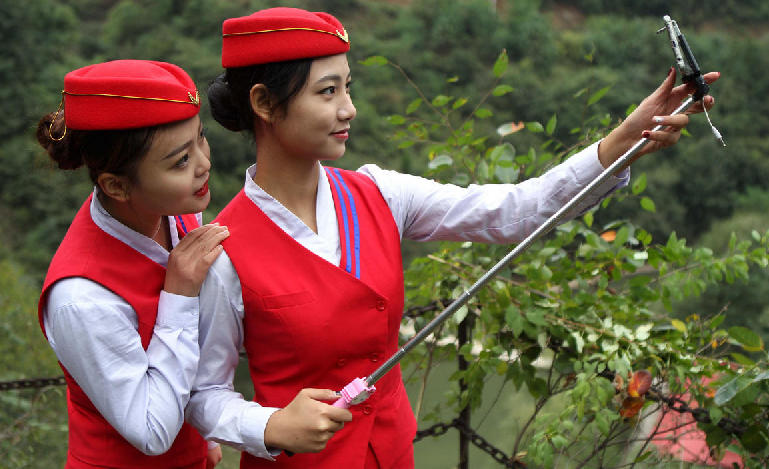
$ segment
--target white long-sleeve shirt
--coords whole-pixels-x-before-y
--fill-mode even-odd
[[[419,241],[446,240],[509,243],[519,242],[531,233],[604,170],[598,159],[596,143],[539,177],[516,184],[472,185],[466,188],[441,184],[427,179],[382,169],[374,165],[367,165],[359,169],[377,184],[392,213],[401,237]],[[233,388],[233,378],[243,340],[243,304],[241,284],[230,259],[225,252],[213,264],[201,289],[201,313],[199,334],[201,357],[187,412],[187,420],[199,429],[204,438],[227,444],[258,457],[270,459],[279,453],[269,451],[264,444],[264,432],[267,421],[276,408],[261,407],[258,403],[246,401]],[[246,170],[244,193],[276,224],[303,246],[334,265],[339,265],[341,254],[338,226],[330,186],[324,170],[320,170],[316,202],[317,234],[252,181],[255,165]],[[616,189],[627,184],[630,171],[624,171],[621,177],[610,177],[575,209],[574,214],[584,212]]]
[[[137,314],[127,302],[99,284],[81,277],[61,279],[51,287],[43,317],[47,338],[57,357],[106,420],[130,443],[145,454],[155,455],[163,453],[170,448],[184,421],[184,408],[187,403],[199,356],[198,335],[198,298],[160,292],[156,324],[147,351],[143,349],[138,331]],[[90,210],[91,217],[99,228],[165,267],[170,253],[154,241],[117,221],[102,207],[94,190]],[[168,217],[173,247],[179,242],[174,217]]]

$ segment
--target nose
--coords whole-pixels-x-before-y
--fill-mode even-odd
[[[338,118],[343,121],[349,121],[353,119],[357,115],[357,111],[352,101],[351,95],[345,92],[343,99],[344,100],[338,111]]]
[[[196,176],[201,176],[205,174],[209,171],[211,167],[210,154],[210,148],[206,139],[202,144],[198,146],[198,151],[196,171]]]

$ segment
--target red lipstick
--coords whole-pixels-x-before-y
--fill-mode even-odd
[[[209,190],[208,183],[208,179],[203,186],[196,192],[193,194],[197,197],[202,197],[206,195],[206,192],[207,194]]]

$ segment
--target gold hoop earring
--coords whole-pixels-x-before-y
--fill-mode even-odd
[[[66,122],[64,124],[64,132],[58,138],[53,136],[53,126],[55,122],[63,108],[64,102],[64,90],[62,90],[62,97],[58,108],[49,126],[48,132],[50,139],[57,142],[62,140],[66,135],[67,131]]]

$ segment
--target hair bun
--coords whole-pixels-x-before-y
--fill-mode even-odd
[[[66,134],[66,129],[64,125],[64,119],[62,111],[57,113],[49,113],[39,120],[36,136],[38,142],[46,151],[51,159],[57,164],[59,168],[67,170],[76,169],[83,166],[84,162],[82,157],[79,152],[73,152],[69,151],[70,143],[70,135]]]
[[[232,92],[224,73],[218,76],[210,83],[207,93],[212,116],[216,121],[228,130],[236,132],[249,129],[249,124],[244,122],[241,118],[239,110],[233,98]]]

